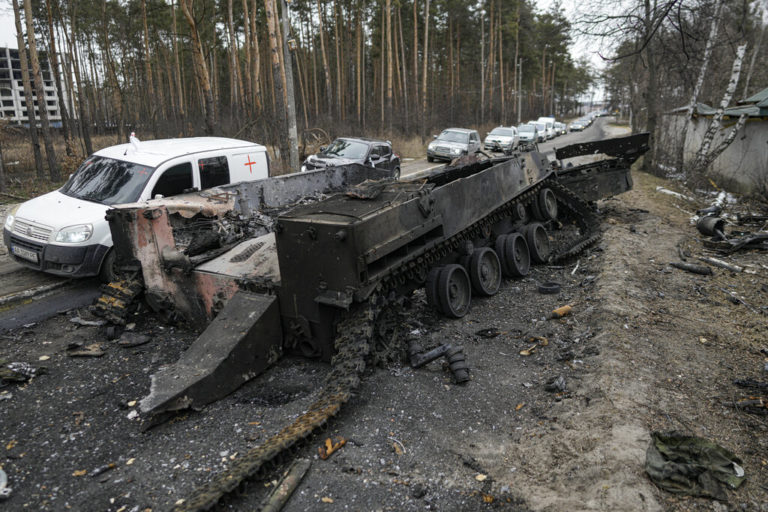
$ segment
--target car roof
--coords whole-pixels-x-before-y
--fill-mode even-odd
[[[334,140],[346,140],[362,142],[366,143],[370,143],[387,144],[391,145],[392,144],[388,141],[363,137],[338,137]]]
[[[464,133],[471,133],[477,131],[475,130],[468,129],[462,128],[446,128],[448,129],[444,129],[443,132],[448,131],[452,131]]]
[[[263,152],[266,148],[262,145],[243,140],[218,137],[192,137],[190,138],[181,138],[140,141],[137,151],[131,143],[121,144],[102,149],[94,153],[95,155],[124,161],[128,161],[148,166],[155,167],[172,158],[186,155],[218,150],[245,148],[250,148]]]

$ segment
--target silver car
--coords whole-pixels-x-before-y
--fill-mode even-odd
[[[505,152],[514,151],[519,146],[519,137],[517,129],[514,127],[506,127],[500,126],[495,128],[488,133],[484,141],[484,150]]]
[[[427,160],[431,162],[438,160],[450,161],[462,155],[471,154],[481,149],[481,145],[478,132],[474,130],[459,128],[450,128],[445,130],[439,135],[428,145],[427,152]]]

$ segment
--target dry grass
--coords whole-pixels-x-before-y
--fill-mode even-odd
[[[10,133],[6,132],[2,134],[1,142],[6,174],[7,191],[8,195],[0,195],[0,203],[17,200],[17,198],[31,198],[61,187],[70,174],[74,172],[87,155],[78,142],[74,144],[74,154],[70,156],[66,154],[66,147],[63,137],[54,137],[54,147],[62,178],[55,182],[48,179],[38,179],[35,172],[34,158],[30,140],[26,134]],[[117,143],[117,136],[96,135],[92,137],[92,143],[95,151]],[[44,162],[44,172],[48,172],[44,147],[41,140],[41,150]]]

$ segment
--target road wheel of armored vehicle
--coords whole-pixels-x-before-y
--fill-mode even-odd
[[[536,204],[538,212],[537,219],[544,221],[554,220],[557,218],[558,210],[557,200],[553,191],[549,188],[543,188],[539,193]]]
[[[469,310],[471,301],[471,293],[472,289],[469,276],[466,271],[461,265],[455,264],[444,266],[437,279],[437,296],[440,306],[440,311],[445,315],[452,318],[460,318],[466,315]]]
[[[527,241],[530,253],[530,256],[534,263],[541,264],[547,262],[551,253],[548,233],[542,224],[538,222],[529,223],[525,228],[525,237]]]
[[[530,221],[527,207],[521,203],[517,203],[515,206],[515,218],[524,224]]]
[[[440,273],[444,267],[442,266],[437,266],[430,269],[425,282],[425,292],[428,305],[436,309],[440,310],[441,308],[440,304],[437,298],[437,284]]]
[[[502,274],[501,264],[498,256],[495,251],[488,247],[484,247],[475,250],[470,258],[468,270],[472,287],[478,295],[487,296],[491,296],[497,293],[500,286]]]
[[[525,238],[519,233],[512,233],[508,235],[505,244],[507,253],[506,253],[508,272],[511,277],[523,277],[529,274],[531,258],[528,245]]]
[[[501,262],[503,275],[506,277],[521,277],[528,274],[530,267],[530,257],[527,244],[525,238],[518,233],[512,233],[508,235],[502,235],[498,237],[495,244],[495,248]]]

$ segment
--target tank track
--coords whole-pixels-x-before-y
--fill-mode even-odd
[[[553,176],[540,182],[468,228],[406,262],[381,278],[375,292],[362,304],[345,313],[337,324],[335,346],[337,353],[332,360],[332,370],[326,377],[320,396],[303,415],[236,461],[225,471],[193,491],[191,495],[174,506],[173,512],[186,512],[207,511],[249,479],[257,476],[284,453],[296,449],[317,430],[325,426],[339,411],[359,385],[371,346],[376,317],[383,307],[385,290],[393,289],[409,280],[418,280],[420,276],[425,276],[430,266],[458,248],[462,244],[488,233],[493,223],[513,213],[518,204],[530,205],[543,187],[548,186],[554,191],[559,203],[575,220],[581,232],[579,239],[554,255],[553,260],[557,261],[572,257],[599,239],[600,234],[597,230],[599,220],[587,203],[558,183]]]
[[[293,422],[234,462],[227,470],[193,491],[189,497],[177,503],[173,510],[177,512],[206,511],[215,506],[224,496],[233,491],[248,479],[257,475],[284,452],[298,448],[304,441],[336,415],[359,385],[369,351],[377,305],[377,296],[373,294],[364,305],[346,313],[337,325],[337,337],[335,341],[336,354],[332,360],[332,370],[326,377],[324,385],[319,397],[306,411]]]

